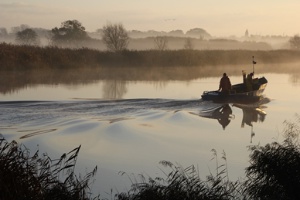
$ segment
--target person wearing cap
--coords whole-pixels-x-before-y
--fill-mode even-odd
[[[223,76],[220,81],[219,88],[219,92],[220,90],[222,94],[226,94],[226,95],[230,93],[231,87],[231,82],[229,78],[226,73],[223,73]]]

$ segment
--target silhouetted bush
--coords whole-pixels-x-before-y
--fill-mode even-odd
[[[297,124],[285,121],[286,125],[284,132],[285,138],[282,144],[275,142],[262,146],[254,146],[250,148],[251,152],[250,159],[250,166],[246,168],[247,178],[248,179],[245,183],[247,186],[247,191],[252,199],[269,199],[276,200],[283,199],[287,200],[300,199],[300,148],[299,141],[300,128]]]

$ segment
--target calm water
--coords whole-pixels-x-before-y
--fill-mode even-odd
[[[234,180],[244,176],[244,168],[248,166],[248,145],[263,144],[282,140],[282,132],[284,120],[293,120],[296,113],[299,113],[300,87],[296,73],[282,73],[266,72],[255,76],[265,76],[269,82],[265,92],[266,97],[258,109],[248,106],[242,106],[231,104],[223,105],[210,102],[203,102],[200,98],[202,91],[218,89],[219,77],[199,78],[178,81],[174,80],[153,81],[105,80],[96,80],[86,83],[24,84],[0,94],[0,131],[7,140],[16,140],[33,150],[40,149],[40,152],[47,152],[51,157],[56,158],[82,144],[78,162],[77,171],[83,174],[92,170],[95,165],[99,166],[93,191],[109,192],[111,188],[121,191],[128,189],[130,185],[129,177],[118,175],[120,171],[126,172],[131,176],[141,174],[148,175],[152,177],[163,176],[161,170],[168,170],[159,165],[159,161],[165,160],[180,164],[185,167],[193,164],[197,165],[203,178],[211,172],[215,173],[216,166],[211,149],[217,150],[220,164],[224,163],[221,158],[224,150],[226,154],[230,180]],[[232,83],[239,83],[242,78],[238,74],[231,77]]]

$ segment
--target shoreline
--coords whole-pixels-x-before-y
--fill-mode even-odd
[[[167,50],[163,51],[155,50],[128,50],[120,52],[116,52],[102,51],[84,48],[76,49],[67,49],[50,46],[45,47],[17,45],[2,43],[0,45],[0,70],[25,70],[32,69],[36,70],[43,69],[76,69],[86,67],[94,68],[121,67],[143,68],[172,67],[203,67],[212,66],[217,67],[231,65],[247,65],[251,64],[253,55],[259,64],[271,64],[294,63],[300,61],[300,51],[294,50],[272,50],[268,51],[256,50],[258,51],[250,50]]]

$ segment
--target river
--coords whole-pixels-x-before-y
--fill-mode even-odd
[[[26,82],[18,84],[12,84],[14,88],[2,89],[0,95],[0,132],[8,141],[15,140],[33,151],[47,152],[51,157],[55,158],[81,145],[76,171],[83,174],[90,171],[97,165],[98,170],[93,188],[94,192],[103,194],[111,190],[124,191],[130,188],[131,182],[128,176],[121,176],[119,172],[126,172],[129,177],[134,177],[138,179],[139,174],[152,177],[163,176],[162,171],[167,170],[158,163],[163,160],[179,164],[185,167],[196,165],[204,179],[210,173],[216,173],[216,164],[212,149],[217,151],[220,165],[226,162],[221,158],[225,152],[229,178],[234,181],[244,176],[244,170],[249,164],[249,145],[262,145],[276,141],[282,141],[282,132],[285,120],[293,120],[299,111],[300,93],[300,83],[297,78],[300,70],[296,69],[291,72],[260,71],[254,75],[258,77],[265,76],[268,81],[263,100],[258,109],[248,106],[243,106],[235,104],[217,104],[200,100],[203,91],[217,89],[221,75],[211,75],[189,78],[183,80],[174,78],[158,80],[149,80],[103,79],[87,81],[59,82]],[[241,82],[242,78],[238,73],[228,73],[233,84]]]

